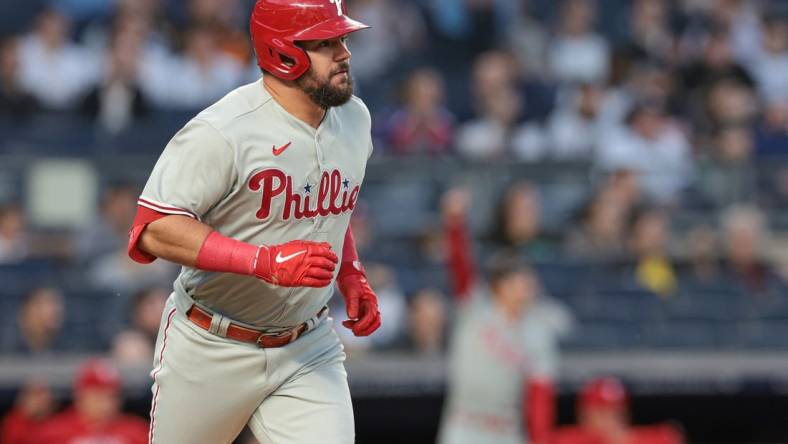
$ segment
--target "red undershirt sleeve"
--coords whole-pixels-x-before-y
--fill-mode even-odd
[[[555,414],[555,389],[551,380],[540,378],[534,378],[526,381],[526,386],[524,389],[524,400],[523,400],[525,416],[524,420],[529,437],[529,441],[538,444],[547,443],[550,435],[554,426]]]
[[[158,212],[144,206],[138,205],[135,218],[129,233],[128,254],[130,258],[139,263],[144,264],[150,264],[158,258],[140,249],[138,243],[140,237],[147,225],[169,215],[164,213]]]
[[[463,219],[458,218],[446,222],[445,227],[446,231],[447,253],[447,258],[450,280],[455,297],[458,301],[463,302],[467,300],[476,281],[476,271],[472,256],[469,238]]]

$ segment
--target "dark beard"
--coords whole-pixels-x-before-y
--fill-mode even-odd
[[[349,101],[353,94],[353,82],[352,77],[348,74],[347,84],[343,87],[338,88],[331,85],[330,81],[334,73],[332,72],[327,81],[321,82],[317,79],[311,67],[309,71],[297,80],[298,86],[306,93],[314,103],[324,109],[343,105]],[[342,66],[338,70],[347,70],[350,66]]]

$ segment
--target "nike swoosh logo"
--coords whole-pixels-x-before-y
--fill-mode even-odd
[[[278,148],[274,145],[272,149],[274,156],[278,156],[284,152],[292,143],[293,142],[288,142],[288,143]]]
[[[281,252],[279,252],[275,258],[275,260],[277,264],[281,264],[290,260],[302,254],[306,253],[306,250],[303,250],[296,253],[286,256],[283,257]]]

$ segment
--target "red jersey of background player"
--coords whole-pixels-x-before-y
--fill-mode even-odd
[[[5,444],[144,444],[148,442],[148,423],[137,416],[125,415],[120,412],[121,404],[121,383],[118,371],[108,362],[97,360],[91,360],[82,367],[74,384],[74,406],[42,422],[26,418],[20,413],[12,413],[6,420],[6,430],[13,430],[16,441],[10,441]]]
[[[620,382],[612,378],[600,378],[585,385],[580,394],[577,407],[578,411],[578,425],[558,428],[551,436],[551,444],[680,444],[684,442],[682,435],[674,426],[665,424],[653,426],[639,427],[630,426],[629,417],[628,398],[626,392]]]
[[[119,415],[106,421],[95,423],[87,419],[75,408],[71,408],[47,421],[38,435],[37,443],[88,444],[144,444],[148,442],[148,427],[145,421],[139,418],[126,415]]]

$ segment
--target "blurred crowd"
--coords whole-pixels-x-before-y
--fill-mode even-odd
[[[587,178],[580,197],[560,202],[530,177],[518,177],[481,199],[465,182],[440,188],[431,206],[436,218],[445,221],[463,198],[472,209],[468,229],[477,257],[502,248],[514,250],[533,263],[576,262],[608,264],[616,270],[616,285],[641,289],[667,299],[691,284],[712,288],[733,287],[764,298],[780,297],[788,259],[779,253],[784,237],[780,207],[788,198],[788,170],[764,171],[788,152],[788,9],[780,2],[732,0],[695,1],[637,0],[492,1],[350,0],[350,14],[374,27],[351,38],[357,92],[373,110],[376,159],[459,159],[467,165],[580,165]],[[237,85],[259,78],[245,29],[250,0],[125,0],[93,2],[59,0],[17,8],[0,26],[7,31],[0,46],[0,120],[22,124],[38,115],[83,116],[107,133],[119,132],[172,110],[198,111]],[[4,291],[26,294],[16,306],[18,327],[3,336],[2,350],[17,353],[82,350],[111,352],[131,363],[148,360],[161,305],[176,269],[162,261],[142,269],[125,255],[126,233],[134,212],[139,183],[103,183],[97,215],[81,228],[53,235],[28,224],[24,200],[0,205],[0,264],[23,264],[40,260],[78,272],[69,279],[45,279],[34,288],[7,287]],[[446,270],[446,226],[430,222],[407,241],[407,251],[392,262],[381,252],[388,239],[376,231],[373,196],[362,192],[362,203],[352,223],[387,321],[373,339],[346,338],[350,350],[414,350],[431,354],[445,350],[445,334],[453,315],[454,284],[433,274],[417,277],[397,266],[403,262]],[[106,294],[117,295],[96,335],[86,330],[82,340],[67,341],[59,331],[92,322],[83,312]],[[555,292],[548,281],[541,286],[542,299]]]
[[[571,333],[574,309],[560,300],[571,278],[548,279],[540,264],[603,264],[609,278],[601,286],[640,290],[666,302],[691,289],[737,291],[754,301],[784,300],[788,258],[782,253],[788,231],[788,215],[782,211],[788,195],[788,4],[764,0],[348,0],[350,15],[373,27],[351,37],[352,64],[357,94],[371,107],[377,162],[423,159],[433,165],[453,161],[494,172],[511,164],[580,171],[584,184],[579,195],[566,200],[529,176],[517,176],[482,197],[464,178],[440,186],[429,204],[432,217],[406,239],[387,238],[378,224],[374,196],[364,192],[352,223],[357,243],[386,321],[372,338],[343,337],[350,357],[370,351],[400,351],[430,355],[445,353],[463,293],[476,269],[452,270],[451,233],[470,239],[468,254],[482,259],[494,251],[509,249],[534,264],[536,284],[526,304],[541,313],[558,341]],[[35,126],[39,116],[81,119],[107,135],[122,134],[152,123],[167,113],[195,112],[239,85],[259,79],[246,28],[252,0],[118,0],[110,1],[44,0],[0,8],[0,127]],[[123,365],[149,366],[163,305],[178,269],[162,261],[142,268],[127,258],[125,246],[140,186],[139,182],[103,182],[97,214],[80,228],[54,233],[33,226],[21,194],[0,202],[0,262],[17,281],[6,280],[0,293],[20,296],[16,303],[3,302],[14,318],[4,326],[0,348],[5,355],[48,356],[61,352],[107,352]]]
[[[732,279],[754,294],[772,294],[782,280],[786,259],[778,254],[781,236],[777,209],[788,199],[788,173],[765,174],[761,166],[788,153],[788,9],[780,2],[733,0],[694,1],[638,0],[491,1],[409,0],[350,0],[350,14],[374,27],[351,38],[357,93],[367,101],[375,117],[376,156],[381,159],[426,156],[436,162],[443,158],[457,158],[478,164],[582,163],[591,179],[584,196],[574,202],[560,225],[545,220],[556,205],[526,176],[500,189],[501,200],[488,228],[472,231],[482,246],[516,248],[532,261],[566,259],[623,264],[635,285],[665,297],[676,292],[683,277],[708,283]],[[259,78],[245,28],[251,0],[123,0],[96,2],[56,0],[17,8],[0,26],[7,31],[0,47],[0,119],[7,124],[40,114],[81,115],[111,134],[166,110],[197,111],[238,85]],[[0,262],[9,263],[53,255],[79,267],[89,287],[123,294],[130,307],[134,293],[167,285],[174,270],[163,262],[141,271],[124,256],[123,247],[139,184],[111,183],[103,186],[99,215],[62,245],[36,235],[26,223],[24,203],[8,202],[0,208]],[[371,269],[392,319],[406,319],[408,315],[446,317],[446,286],[425,282],[422,288],[398,288],[396,267],[382,265]],[[423,262],[441,262],[440,240],[429,226],[419,246]],[[39,289],[50,297],[27,296],[24,306],[57,305],[57,289]],[[675,230],[677,218],[702,211],[701,222]],[[383,342],[410,342],[401,331],[378,335]],[[369,250],[376,250],[378,239],[365,239]]]

